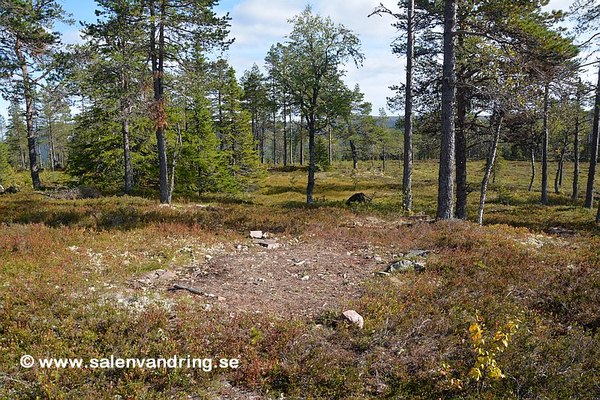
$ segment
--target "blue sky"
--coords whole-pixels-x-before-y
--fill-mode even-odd
[[[388,87],[403,81],[405,60],[390,53],[390,44],[396,35],[395,29],[390,26],[391,18],[373,16],[367,19],[368,14],[381,2],[393,10],[398,0],[309,0],[314,10],[324,16],[329,16],[337,23],[341,23],[359,35],[362,43],[362,48],[366,58],[362,68],[356,69],[352,64],[347,67],[346,82],[351,88],[358,83],[366,96],[366,100],[373,104],[373,112],[377,113],[379,108],[386,106],[386,97],[392,95]],[[272,44],[283,41],[292,28],[286,20],[300,12],[307,5],[307,0],[222,0],[217,8],[219,13],[229,12],[231,17],[231,36],[237,39],[229,51],[227,57],[240,76],[255,63],[262,68],[266,53]],[[91,0],[62,0],[65,11],[70,12],[76,21],[95,21],[95,2]],[[56,28],[63,33],[63,42],[74,43],[80,40],[79,33],[80,23],[70,26],[60,25]],[[574,0],[551,0],[549,7],[556,9],[567,9]],[[0,115],[6,116],[7,103],[0,99]],[[394,114],[387,109],[388,114]]]

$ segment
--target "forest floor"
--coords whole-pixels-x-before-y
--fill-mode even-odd
[[[600,398],[600,230],[593,222],[595,213],[571,202],[568,193],[552,195],[550,207],[538,205],[539,192],[529,193],[527,163],[507,163],[492,189],[483,228],[469,222],[432,222],[436,164],[423,162],[415,170],[415,216],[399,213],[398,164],[383,172],[373,166],[354,173],[345,165],[318,175],[316,206],[302,205],[305,170],[275,168],[253,193],[237,198],[216,196],[199,199],[180,199],[167,208],[152,200],[129,196],[70,200],[57,195],[53,188],[36,194],[28,190],[0,197],[0,398],[88,398],[92,396],[104,398],[229,399],[310,398]],[[133,369],[21,368],[18,360],[27,353],[37,358],[169,357],[173,355],[240,359],[238,369]],[[424,270],[380,274],[412,250],[428,250]],[[278,248],[267,249],[248,237],[251,230],[265,231]],[[373,197],[371,204],[348,207],[343,201],[357,191]],[[354,309],[365,318],[363,330],[345,322],[341,312]],[[43,178],[46,183],[64,184],[64,175],[47,173]],[[482,166],[473,163],[471,173],[475,184]],[[471,194],[469,214],[474,217],[476,198]],[[566,174],[563,191],[568,192],[570,181]],[[477,381],[472,368],[478,368],[482,375]]]

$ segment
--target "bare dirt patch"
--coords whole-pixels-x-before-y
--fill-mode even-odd
[[[351,244],[335,241],[314,241],[283,245],[277,249],[264,249],[258,246],[252,246],[243,250],[215,257],[203,265],[194,269],[178,281],[204,292],[221,306],[232,310],[274,314],[280,316],[314,316],[323,310],[343,308],[350,300],[359,296],[361,283],[373,276],[374,272],[381,268],[376,261],[363,257]]]
[[[325,310],[345,308],[350,301],[360,295],[363,283],[385,268],[383,259],[371,255],[368,246],[341,239],[312,239],[305,241],[296,239],[281,243],[281,248],[267,249],[249,242],[238,246],[235,251],[221,253],[203,261],[175,271],[158,271],[147,274],[133,284],[136,289],[146,290],[151,288],[171,297],[192,296],[206,303],[208,307],[218,307],[234,312],[267,313],[281,317],[313,317]],[[182,288],[192,288],[191,292]]]

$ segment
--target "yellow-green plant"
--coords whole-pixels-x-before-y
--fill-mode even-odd
[[[443,363],[441,371],[442,375],[446,377],[448,386],[455,389],[462,389],[465,383],[472,382],[478,382],[486,378],[495,381],[505,378],[505,376],[498,364],[496,357],[507,349],[512,338],[519,328],[520,319],[514,318],[511,319],[492,335],[488,331],[482,316],[476,310],[475,319],[470,325],[468,331],[475,358],[475,362],[468,372],[465,378],[451,378],[451,366],[447,363]]]

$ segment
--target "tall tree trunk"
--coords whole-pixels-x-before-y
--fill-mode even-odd
[[[478,221],[479,225],[483,225],[483,217],[488,185],[492,170],[496,161],[497,151],[501,128],[503,121],[503,114],[494,112],[495,115],[492,116],[492,129],[494,129],[493,136],[493,141],[487,161],[485,172],[481,185],[479,206],[478,213]]]
[[[532,146],[530,150],[531,171],[531,178],[528,190],[530,193],[533,189],[533,187],[535,179],[536,172],[535,165],[535,148]]]
[[[596,170],[598,159],[599,131],[600,125],[600,67],[599,65],[598,74],[598,79],[596,91],[593,122],[590,155],[590,162],[585,203],[585,207],[590,209],[593,207],[594,195],[594,187]]]
[[[414,62],[415,33],[414,24],[414,0],[407,0],[407,52],[405,106],[404,137],[403,172],[403,209],[408,212],[412,210],[412,184],[413,162],[413,147],[412,143],[413,129],[413,84]],[[353,149],[353,159],[355,150]],[[354,169],[356,169],[356,160]]]
[[[16,53],[19,64],[20,64],[23,83],[23,94],[25,102],[25,111],[27,134],[27,140],[29,155],[29,166],[32,183],[33,188],[37,190],[41,188],[41,181],[39,175],[39,170],[37,161],[35,132],[33,123],[34,109],[33,101],[34,95],[31,78],[30,78],[28,70],[27,61],[22,51],[22,43],[17,39],[15,46]]]
[[[564,161],[567,143],[565,143],[561,153],[560,167],[559,170],[559,179],[558,184],[559,182],[559,186],[561,189],[563,185],[564,171]]]
[[[315,145],[315,135],[316,133],[314,115],[307,118],[308,131],[309,135],[309,165],[307,189],[307,203],[311,205],[314,201],[313,198],[313,194],[315,182],[315,166],[316,162]]]
[[[51,171],[55,171],[55,162],[56,156],[52,125],[52,116],[50,115],[47,122],[48,124],[48,154],[50,165],[50,167]]]
[[[350,144],[352,157],[353,163],[353,169],[356,170],[358,165],[358,154],[356,146],[353,140],[350,140]]]
[[[458,219],[466,220],[467,216],[467,202],[468,198],[467,175],[467,151],[466,128],[467,106],[467,93],[465,68],[463,65],[457,72],[456,105],[456,147],[455,151],[456,185],[456,200],[455,217]],[[459,35],[457,39],[458,41],[458,49],[464,49],[464,35]],[[458,23],[461,30],[465,19],[461,19]]]
[[[293,110],[291,108],[289,114],[290,119],[288,125],[290,128],[290,141],[289,139],[290,145],[290,165],[294,165],[294,139],[295,135],[294,130],[294,123],[292,120],[292,114]]]
[[[541,200],[541,204],[546,205],[548,204],[548,145],[549,133],[548,129],[549,107],[549,88],[550,84],[547,82],[544,89],[544,100],[543,123],[542,155],[542,177]]]
[[[277,144],[276,123],[276,113],[274,110],[273,115],[273,131],[272,144],[273,148],[272,151],[273,165],[276,166],[277,164]]]
[[[130,194],[133,186],[133,173],[131,160],[130,143],[130,132],[129,119],[125,118],[122,122],[123,149],[124,157],[124,190],[125,194]]]
[[[44,165],[42,155],[41,146],[39,142],[36,142],[36,149],[37,154],[36,156],[39,161],[39,167],[44,168]],[[36,125],[36,129],[35,127],[34,130],[36,133],[38,130]]]
[[[156,19],[155,0],[150,0],[151,30],[150,42],[154,97],[154,116],[156,128],[156,134],[158,153],[159,168],[160,200],[161,204],[170,204],[167,156],[165,133],[166,117],[163,80],[164,72],[165,36],[164,38],[166,7],[166,0],[160,0],[158,23],[157,28]],[[158,44],[156,40],[157,35],[156,34],[158,28]]]
[[[261,124],[260,143],[260,150],[261,164],[265,164],[265,142],[266,126],[265,128],[266,123],[264,119]]]
[[[251,117],[251,127],[254,140],[254,149],[257,153],[260,151],[259,146],[259,133],[257,125],[256,112],[252,112]]]
[[[283,108],[283,165],[286,166],[288,165],[288,146],[287,125],[287,107],[285,98],[284,97]]]
[[[172,203],[171,202],[175,187],[175,174],[176,166],[181,154],[182,146],[182,137],[181,128],[178,122],[177,127],[177,140],[175,148],[173,152],[170,168],[169,181],[168,204]]]
[[[333,163],[333,144],[332,129],[330,125],[328,128],[328,159],[329,165],[332,165]]]
[[[467,153],[466,130],[466,113],[467,103],[465,87],[460,83],[457,88],[457,98],[456,102],[457,106],[456,150],[455,158],[456,164],[456,205],[455,218],[466,220],[467,216],[467,199],[468,195],[467,180]]]
[[[23,171],[27,169],[26,160],[27,159],[25,150],[23,148],[20,144],[19,146],[20,158],[21,166],[21,170],[23,170]]]
[[[303,118],[301,114],[300,118],[299,133],[299,148],[300,152],[299,156],[300,160],[300,165],[303,166],[304,164],[304,145],[303,124]]]
[[[455,42],[454,37],[456,25],[457,0],[445,0],[444,25],[444,56],[442,90],[442,116],[441,121],[442,135],[440,159],[437,218],[442,220],[453,219],[454,182],[455,141],[454,112],[456,80],[455,67]]]
[[[562,185],[562,179],[564,159],[566,150],[566,144],[564,144],[561,150],[559,157],[557,169],[554,184],[554,188],[555,194],[560,194],[560,188]]]
[[[128,81],[126,76],[126,72],[123,68],[121,71],[121,87],[124,98],[123,96],[120,103],[121,107],[122,129],[124,164],[124,190],[125,194],[129,194],[131,192],[133,185],[133,176],[130,147],[130,126],[129,122],[130,110],[131,108],[128,99],[128,89],[129,91]]]
[[[386,170],[386,151],[385,144],[383,145],[382,154],[382,171],[385,172]]]
[[[579,147],[580,123],[581,92],[580,85],[581,87],[581,81],[578,87],[576,97],[576,117],[575,121],[574,142],[574,166],[573,181],[572,200],[575,201],[579,198],[579,179],[580,157]]]

